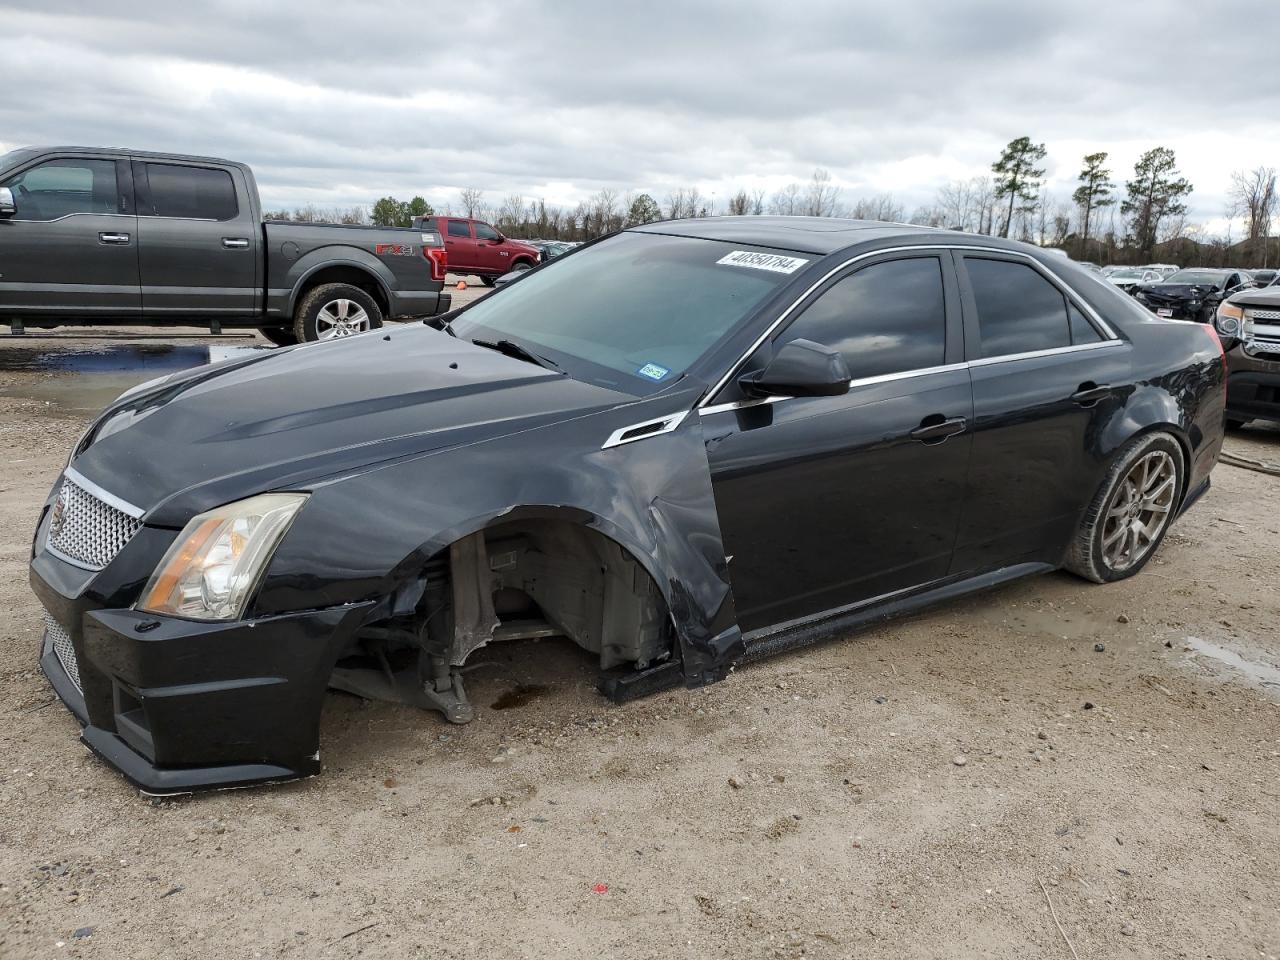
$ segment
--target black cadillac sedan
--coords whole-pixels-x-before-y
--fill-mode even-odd
[[[84,743],[146,791],[160,793],[288,779],[319,771],[319,715],[327,687],[433,708],[458,723],[474,716],[459,670],[479,647],[510,639],[567,636],[599,662],[602,692],[618,702],[671,686],[717,682],[743,660],[1061,566],[1097,583],[1130,577],[1148,562],[1175,518],[1206,489],[1221,446],[1224,418],[1224,354],[1213,327],[1162,321],[1086,270],[1022,244],[920,228],[827,219],[718,218],[647,225],[599,240],[442,319],[188,371],[132,389],[103,412],[77,444],[38,521],[30,579],[47,612],[42,668],[82,725]]]

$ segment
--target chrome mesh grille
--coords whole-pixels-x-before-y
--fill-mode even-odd
[[[141,521],[93,495],[74,482],[70,477],[64,477],[50,520],[48,546],[60,555],[90,569],[103,569],[141,528]]]
[[[76,655],[70,636],[67,632],[47,611],[43,615],[47,635],[51,640],[55,653],[77,690],[83,693]]]
[[[1249,308],[1246,311],[1246,318],[1252,320],[1280,320],[1280,310],[1257,309]]]

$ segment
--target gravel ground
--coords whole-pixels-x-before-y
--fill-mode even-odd
[[[469,679],[478,719],[462,729],[413,709],[330,694],[323,721],[324,775],[298,784],[149,802],[78,744],[76,725],[36,669],[40,611],[25,574],[33,518],[87,417],[118,391],[214,344],[245,347],[262,341],[187,341],[175,352],[61,338],[0,344],[0,639],[0,957],[425,957],[706,957],[929,958],[1280,957],[1280,574],[1280,478],[1221,465],[1211,491],[1174,529],[1156,560],[1140,577],[1101,588],[1062,574],[1044,576],[738,671],[723,684],[612,707],[592,693],[590,663],[572,645],[548,641],[495,647]],[[1280,431],[1256,426],[1228,438],[1231,452],[1280,463]]]

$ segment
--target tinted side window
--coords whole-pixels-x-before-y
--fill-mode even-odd
[[[469,238],[471,236],[469,224],[465,221],[453,220],[449,220],[447,226],[447,231],[449,236]]]
[[[59,159],[45,162],[1,183],[12,190],[16,211],[13,219],[49,221],[74,214],[115,214],[120,212],[120,193],[117,185],[115,161],[91,159]]]
[[[483,223],[475,223],[475,235],[478,240],[496,240],[500,237],[495,229],[488,225]]]
[[[1061,291],[1030,266],[1015,262],[965,257],[964,261],[976,303],[983,358],[1070,346],[1071,342],[1065,298]]]
[[[1081,311],[1068,301],[1068,310],[1071,339],[1072,344],[1078,344],[1102,341],[1103,337],[1084,315]]]
[[[224,170],[164,164],[148,163],[146,167],[151,199],[152,216],[225,221],[237,217],[238,209],[234,185],[230,174]]]
[[[803,311],[779,338],[778,345],[802,337],[842,351],[854,379],[938,366],[944,362],[946,332],[945,303],[941,264],[937,258],[927,257],[876,263],[840,280]]]

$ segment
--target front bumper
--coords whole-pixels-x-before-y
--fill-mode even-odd
[[[319,721],[325,689],[336,657],[367,611],[367,603],[233,623],[200,623],[131,610],[95,607],[92,590],[69,591],[64,578],[78,572],[43,551],[32,558],[31,584],[46,610],[70,638],[79,682],[78,688],[46,632],[40,665],[55,691],[83,726],[82,742],[146,793],[165,794],[287,780],[319,772]]]
[[[1149,297],[1145,299],[1139,299],[1139,303],[1151,312],[1167,319],[1207,322],[1213,318],[1206,316],[1206,308],[1203,302],[1197,301],[1194,308],[1186,301],[1173,300],[1169,301],[1158,300]],[[1168,311],[1167,316],[1160,311]]]
[[[1262,419],[1280,422],[1280,354],[1251,355],[1245,352],[1242,346],[1238,344],[1227,353],[1228,365],[1227,416],[1232,419]]]

